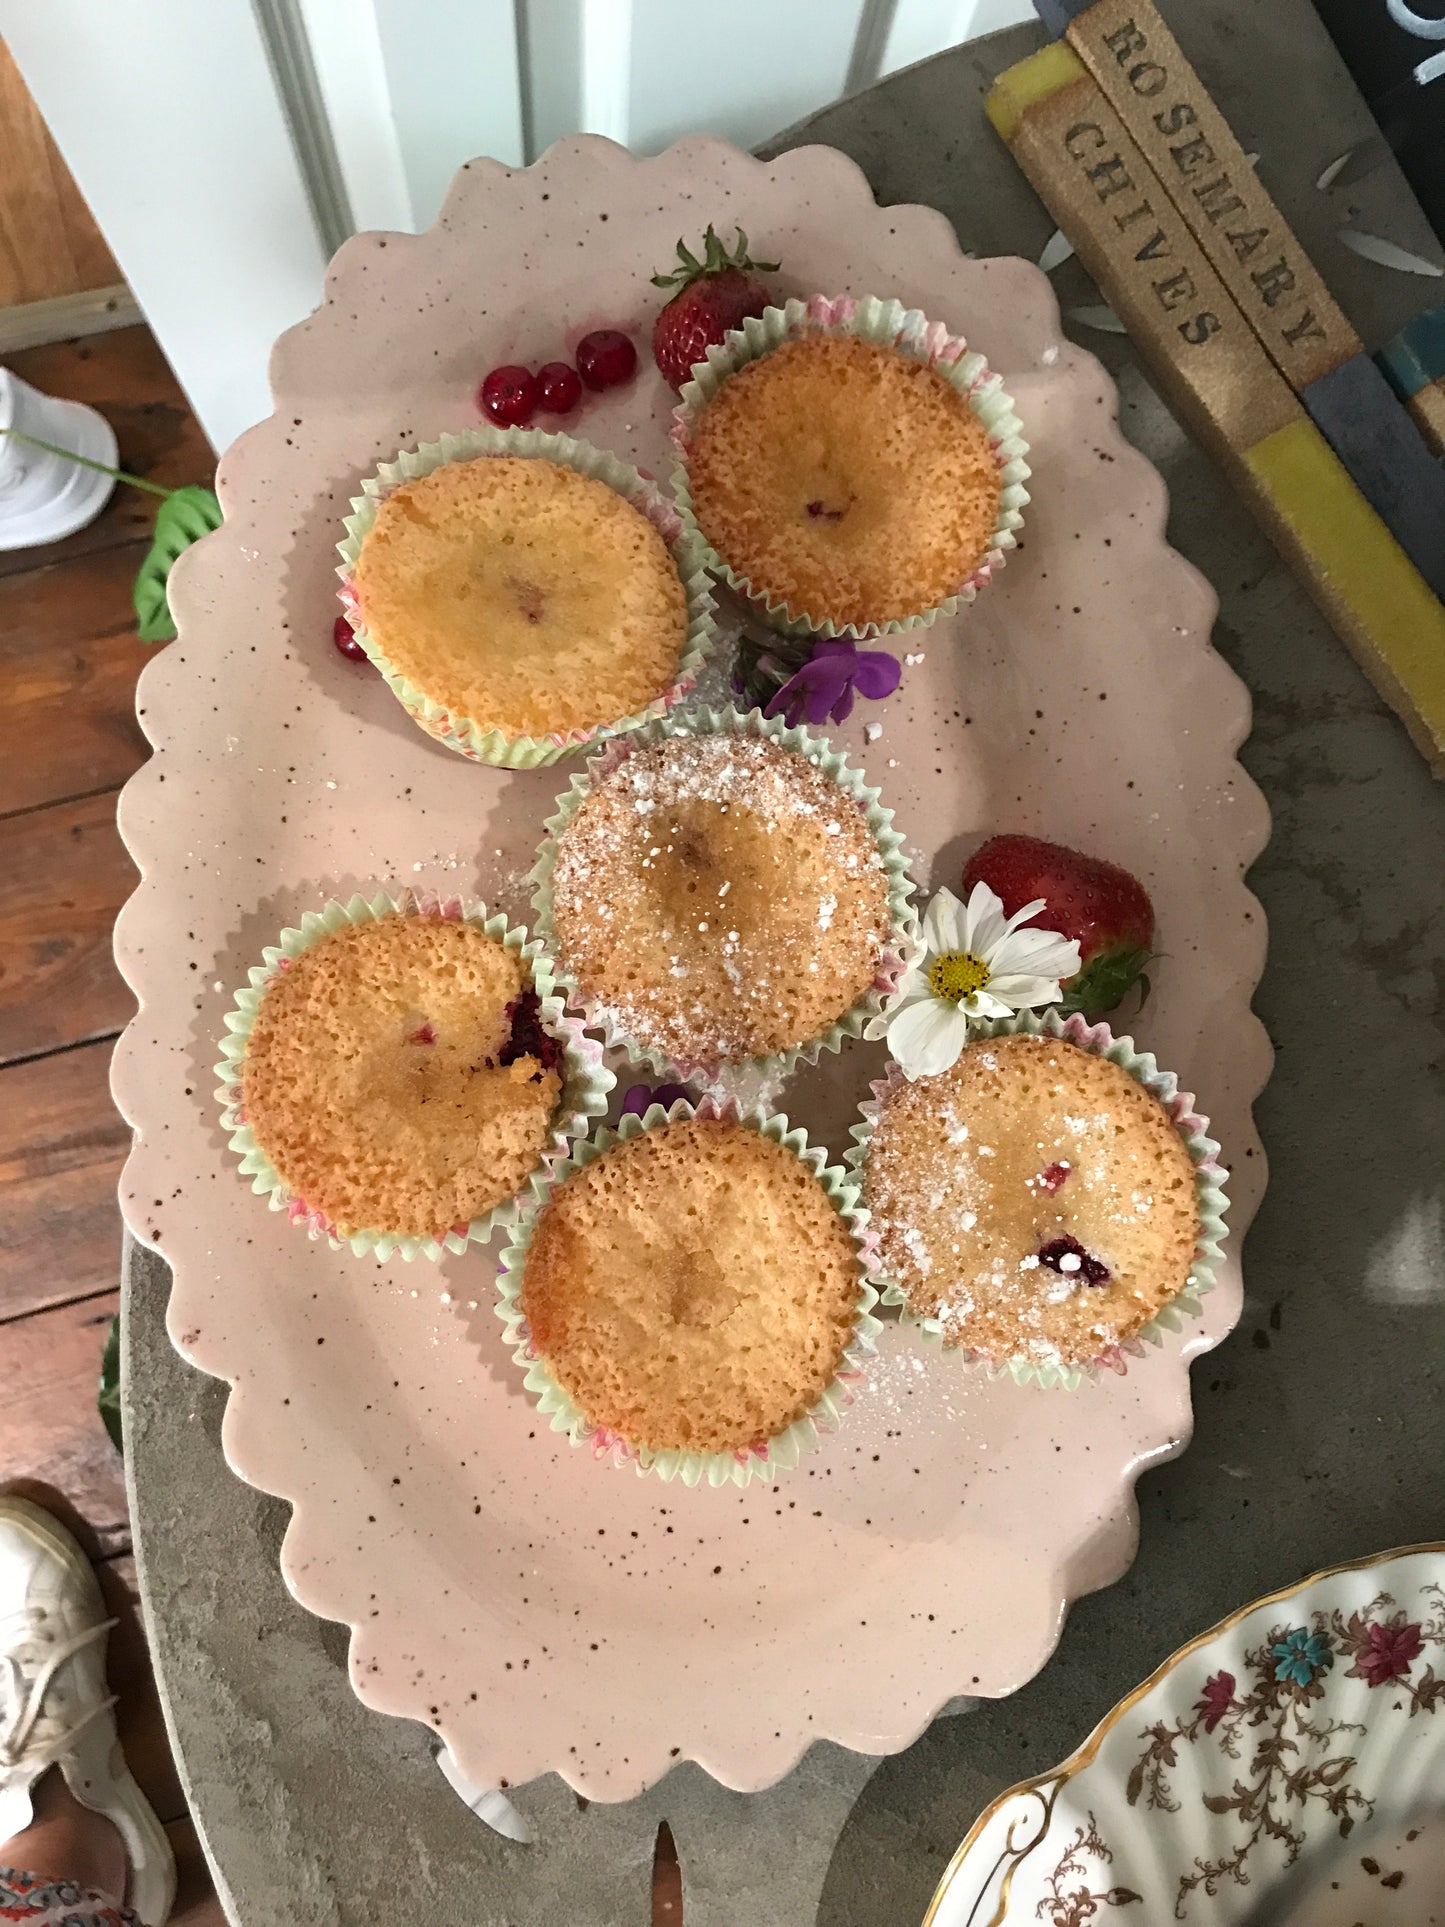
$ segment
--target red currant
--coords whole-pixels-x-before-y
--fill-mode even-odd
[[[362,645],[355,635],[348,619],[345,615],[339,615],[335,620],[333,628],[333,643],[338,652],[347,659],[354,662],[365,662],[369,660]]]
[[[505,365],[491,371],[482,382],[479,392],[479,406],[496,424],[506,427],[524,426],[531,420],[537,405],[537,383],[528,369],[518,365]]]
[[[576,369],[566,362],[556,361],[545,364],[539,371],[537,377],[538,406],[544,413],[565,414],[575,407],[581,398],[582,384]]]
[[[638,363],[636,347],[630,337],[618,330],[606,329],[590,333],[579,342],[576,353],[577,368],[583,382],[591,389],[599,392],[630,380],[636,372]]]

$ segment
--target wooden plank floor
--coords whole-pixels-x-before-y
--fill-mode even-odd
[[[136,639],[129,591],[153,522],[155,497],[120,489],[96,522],[61,544],[0,554],[0,1489],[20,1490],[55,1509],[99,1562],[104,1590],[121,1622],[111,1641],[111,1675],[127,1757],[173,1839],[180,1867],[178,1927],[224,1927],[171,1759],[139,1622],[121,1463],[100,1424],[95,1399],[101,1352],[116,1305],[121,1226],[115,1191],[129,1136],[109,1097],[110,1046],[134,1007],[111,957],[111,925],[135,880],[115,827],[115,795],[148,753],[134,713],[134,679],[153,650]],[[116,427],[123,469],[171,485],[210,480],[214,459],[149,331],[137,328],[15,354],[7,364],[33,386],[97,406]],[[653,1887],[653,1927],[682,1927],[682,1879],[667,1826],[658,1838]]]
[[[172,1761],[138,1616],[122,1467],[96,1412],[96,1387],[103,1344],[116,1308],[121,1226],[115,1191],[129,1136],[109,1100],[110,1045],[133,1007],[111,959],[111,925],[135,878],[115,828],[115,793],[147,753],[134,713],[134,678],[152,650],[136,640],[129,588],[148,541],[156,498],[121,488],[95,523],[61,544],[0,553],[0,1489],[24,1491],[61,1514],[99,1564],[103,1590],[120,1621],[110,1646],[110,1670],[127,1757],[173,1839],[181,1869],[181,1891],[172,1920],[186,1927],[223,1927]],[[18,353],[7,364],[33,386],[96,405],[117,428],[122,468],[168,484],[209,481],[215,460],[149,331],[137,328]]]

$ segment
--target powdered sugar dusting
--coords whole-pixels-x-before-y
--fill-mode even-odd
[[[878,1089],[879,1107],[865,1167],[865,1197],[879,1235],[880,1261],[919,1316],[937,1321],[947,1342],[998,1361],[1019,1356],[1050,1364],[1088,1362],[1132,1335],[1188,1282],[1199,1221],[1192,1166],[1166,1110],[1126,1072],[1071,1043],[1021,1034],[969,1045],[952,1071],[912,1084],[893,1077]]]
[[[866,996],[885,965],[890,932],[887,870],[863,811],[808,755],[767,738],[736,732],[694,736],[680,733],[647,747],[611,750],[593,769],[594,789],[561,832],[552,880],[554,925],[564,965],[576,975],[590,1015],[679,1064],[706,1069],[807,1043]]]

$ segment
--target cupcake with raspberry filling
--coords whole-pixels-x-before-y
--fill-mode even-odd
[[[1047,1014],[982,1025],[947,1071],[910,1081],[895,1073],[876,1088],[853,1152],[878,1241],[877,1266],[889,1285],[884,1295],[945,1346],[1043,1384],[1077,1385],[1084,1371],[1103,1363],[1120,1366],[1141,1335],[1197,1307],[1197,1294],[1211,1285],[1223,1235],[1223,1173],[1206,1124],[1173,1076],[1102,1027]]]
[[[255,1188],[313,1233],[361,1250],[433,1256],[488,1236],[532,1173],[547,1167],[604,1110],[613,1079],[577,1023],[565,1017],[538,946],[500,918],[450,902],[383,896],[330,903],[283,933],[236,1000],[218,1071],[230,1140]]]

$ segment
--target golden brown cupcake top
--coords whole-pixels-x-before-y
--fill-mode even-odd
[[[541,736],[597,726],[640,712],[672,686],[685,643],[688,621],[685,590],[663,537],[642,512],[602,482],[542,458],[485,457],[452,463],[399,487],[381,501],[354,566],[354,583],[365,627],[388,661],[422,692],[454,713],[508,734]]]
[[[1040,1362],[1086,1363],[1137,1332],[1188,1282],[1199,1229],[1196,1181],[1187,1148],[1161,1104],[1120,1067],[1061,1039],[1015,1035],[968,1043],[952,1070],[892,1089],[878,1117],[865,1164],[865,1199],[880,1237],[879,1268],[903,1288],[914,1313],[941,1320],[946,1341],[995,1360],[1021,1356]]]
[[[437,1237],[484,1214],[520,1189],[546,1145],[561,1086],[559,1070],[515,1049],[514,1017],[535,995],[521,957],[473,923],[401,914],[342,927],[292,958],[265,987],[242,1062],[242,1104],[252,1134],[294,1195],[339,1227]],[[550,1037],[541,1048],[554,1061],[559,1048]]]
[[[920,614],[957,592],[990,550],[1002,484],[986,430],[965,399],[941,374],[912,357],[855,336],[811,334],[785,344],[743,367],[724,382],[698,418],[687,458],[688,481],[698,526],[714,549],[761,597],[819,621],[862,626]]]
[[[811,1040],[846,1013],[874,983],[889,927],[887,878],[873,836],[855,802],[799,751],[742,733],[676,737],[634,751],[593,789],[561,834],[553,881],[555,933],[561,959],[603,1014],[637,1042],[683,1065],[714,1065],[770,1054]]]
[[[609,1150],[566,1179],[541,1210],[526,1261],[520,1301],[536,1350],[588,1420],[636,1445],[710,1453],[745,1450],[780,1433],[813,1406],[837,1373],[853,1329],[861,1273],[850,1233],[812,1170],[790,1151],[740,1123],[697,1119],[651,1129]]]

